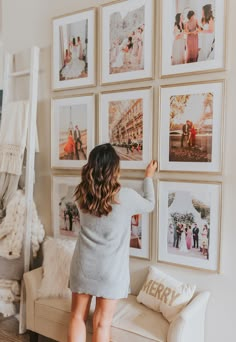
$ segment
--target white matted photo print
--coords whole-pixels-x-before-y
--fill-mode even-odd
[[[220,249],[221,233],[220,235],[221,205],[221,183],[215,183],[185,182],[175,181],[163,181],[159,182],[158,192],[159,194],[159,223],[158,246],[158,261],[212,271],[219,272]]]
[[[153,93],[152,88],[144,88],[146,89],[127,90],[127,91],[103,93],[100,96],[100,114],[99,137],[99,143],[111,143],[120,157],[121,163],[121,168],[130,169],[145,169],[152,157],[152,120],[153,98]]]
[[[102,63],[102,74],[101,76],[102,84],[135,80],[151,79],[153,75],[154,31],[154,7],[153,0],[131,0],[107,4],[102,7],[102,26],[101,30],[102,38],[101,59]]]
[[[89,96],[68,97],[52,100],[51,123],[51,166],[57,168],[80,168],[87,162],[88,156],[94,145],[94,138],[95,100],[93,95],[87,95]]]
[[[69,88],[91,86],[95,85],[95,50],[96,14],[95,9],[88,9],[90,10],[83,11],[53,19],[53,58],[52,62],[53,78],[53,89],[57,90]]]
[[[225,68],[225,0],[162,0],[162,8],[161,15],[162,19],[161,30],[162,34],[161,77],[167,76],[218,70]]]
[[[132,256],[146,259],[150,259],[150,214],[146,213],[142,214],[137,213],[136,215],[132,216],[130,223],[130,256]],[[127,188],[131,188],[136,191],[143,196],[143,180],[137,179],[139,180],[120,179],[120,183],[123,187]]]
[[[80,177],[58,176],[52,176],[52,206],[53,228],[54,236],[62,238],[77,238],[79,233],[80,225],[80,218],[78,209],[76,204],[74,200],[74,193],[75,189],[80,182],[81,181]]]
[[[223,133],[224,81],[214,81],[216,82],[189,84],[161,87],[160,93],[161,101],[160,112],[159,153],[160,167],[160,171],[207,172],[213,172],[220,173],[222,170],[222,153]]]

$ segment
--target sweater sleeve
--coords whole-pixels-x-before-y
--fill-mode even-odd
[[[130,213],[131,211],[131,215],[140,214],[151,212],[154,208],[155,202],[155,198],[153,182],[152,178],[148,177],[144,178],[143,186],[144,193],[143,196],[142,196],[132,189],[130,189],[129,208]]]

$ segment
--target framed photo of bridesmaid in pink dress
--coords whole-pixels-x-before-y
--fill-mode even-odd
[[[192,73],[207,72],[219,70],[223,70],[225,66],[225,15],[225,0],[163,0],[161,12],[162,16],[161,33],[162,31],[161,64],[161,77],[165,77]]]
[[[79,12],[69,15],[67,15],[53,19],[53,63],[52,67],[53,75],[53,90],[59,90],[69,88],[83,87],[95,85],[95,28],[96,24],[95,17],[96,14],[95,9],[87,9],[89,10]]]
[[[154,5],[153,0],[131,0],[129,1],[121,1],[102,6],[101,11],[102,20],[101,29],[102,42],[101,53],[101,84],[149,79],[153,78],[153,41]]]

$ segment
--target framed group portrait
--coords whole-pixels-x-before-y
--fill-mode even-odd
[[[220,256],[221,228],[221,183],[216,183],[186,182],[161,180],[158,187],[159,199],[159,222],[158,245],[158,261],[216,272],[219,272]]]
[[[74,193],[77,186],[81,181],[80,177],[62,176],[52,176],[52,208],[53,218],[52,216],[53,224],[53,232],[55,237],[66,238],[77,238],[80,228],[80,220],[79,211],[76,204],[74,200]]]
[[[95,62],[96,40],[95,36],[96,30],[96,12],[94,8],[86,10],[53,19],[53,48],[52,69],[53,73],[52,77],[53,89],[58,90],[77,87],[94,86],[96,81],[95,76]]]
[[[209,172],[222,173],[222,167],[223,126],[224,118],[224,81],[203,82],[168,86],[162,86],[160,90],[160,120],[159,143],[159,149],[160,171],[202,172],[208,173]]]
[[[170,76],[221,70],[225,69],[225,10],[226,4],[225,0],[161,0],[161,77],[166,77]]]
[[[137,213],[133,215],[130,221],[130,256],[146,259],[150,259],[150,214],[146,213]],[[141,195],[143,195],[143,180],[139,179],[120,179],[120,183],[122,187],[131,188],[137,192]]]
[[[152,88],[145,88],[141,89],[131,90],[116,92],[106,92],[100,94],[99,143],[110,143],[115,149],[120,158],[121,164],[121,168],[126,169],[145,169],[152,156],[152,120],[153,98],[153,92]]]
[[[88,156],[95,143],[94,123],[95,117],[95,99],[94,95],[88,95],[86,96],[79,96],[59,98],[53,99],[51,105],[51,166],[57,168],[69,168],[73,169],[80,168],[87,162]]]
[[[101,83],[106,84],[118,82],[125,82],[137,80],[151,79],[153,77],[154,65],[154,61],[153,57],[154,51],[154,0],[126,0],[107,4],[101,7],[101,37],[102,41],[101,48]]]

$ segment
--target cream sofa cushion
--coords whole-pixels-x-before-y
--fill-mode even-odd
[[[162,313],[165,318],[170,322],[173,321],[177,314],[189,303],[192,298],[196,288],[196,286],[194,285],[185,284],[177,280],[156,268],[157,267],[150,266],[148,275],[146,280],[143,285],[137,297],[137,302],[142,303],[153,310]]]

